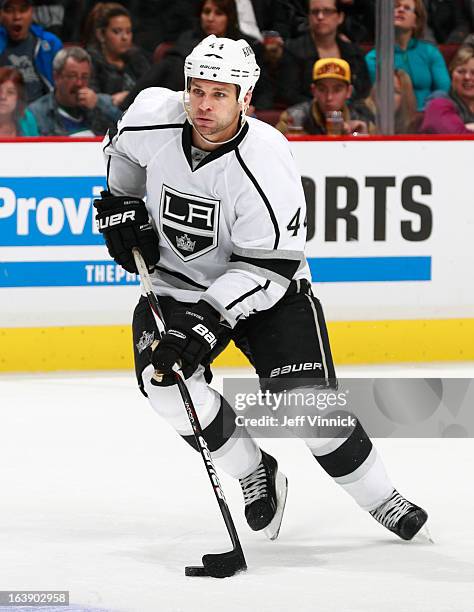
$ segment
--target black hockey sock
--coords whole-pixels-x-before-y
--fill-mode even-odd
[[[203,429],[203,436],[210,451],[213,452],[221,448],[233,434],[236,427],[235,420],[236,416],[230,405],[225,399],[221,397],[221,402],[219,410],[215,417],[207,427]],[[182,435],[183,439],[196,450],[199,450],[194,435]]]
[[[313,455],[317,461],[328,474],[334,478],[345,476],[352,473],[364,463],[372,450],[372,442],[358,420],[356,425],[345,441],[335,450],[324,455],[316,455],[313,450]]]

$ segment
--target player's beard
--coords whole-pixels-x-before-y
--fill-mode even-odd
[[[225,141],[234,137],[237,132],[239,124],[240,107],[233,116],[220,119],[216,119],[215,117],[210,117],[211,120],[207,126],[206,122],[200,123],[198,117],[192,119],[194,127],[199,134],[207,139],[217,143],[222,140]]]

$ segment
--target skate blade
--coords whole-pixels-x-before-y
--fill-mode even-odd
[[[433,544],[435,543],[432,537],[429,529],[426,523],[425,523],[418,533],[415,535],[414,540],[420,542]]]
[[[276,488],[277,508],[274,516],[272,520],[264,530],[264,534],[268,539],[273,541],[276,540],[279,534],[287,497],[288,483],[286,476],[282,472],[277,472],[276,483]]]

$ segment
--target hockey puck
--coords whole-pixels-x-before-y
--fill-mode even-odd
[[[204,566],[186,566],[185,569],[185,574],[186,576],[195,577],[199,577],[208,576],[208,574]]]

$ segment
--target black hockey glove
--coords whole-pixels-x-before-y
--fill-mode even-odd
[[[216,345],[220,328],[219,315],[209,304],[201,300],[191,308],[183,310],[171,315],[167,331],[152,354],[152,363],[156,370],[164,374],[172,373],[172,368],[175,363],[179,363],[184,370],[188,370],[190,374],[195,371],[203,359]]]
[[[155,265],[159,260],[159,238],[149,220],[149,216],[144,201],[138,198],[123,196],[114,196],[106,191],[102,191],[100,199],[94,200],[93,204],[97,211],[96,219],[99,231],[103,234],[107,248],[111,257],[128,272],[137,273],[137,270],[132,252],[133,247],[139,247],[149,271],[153,271]]]

